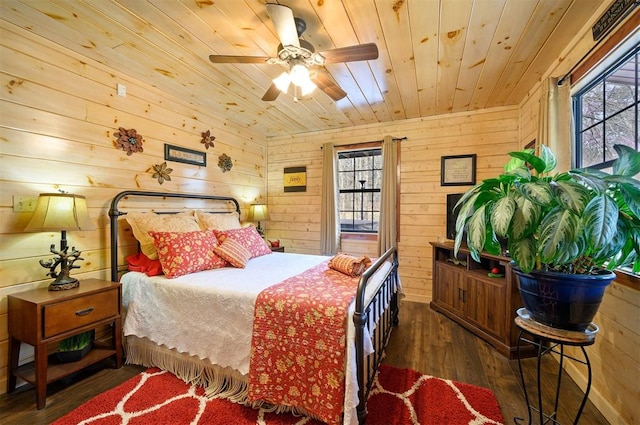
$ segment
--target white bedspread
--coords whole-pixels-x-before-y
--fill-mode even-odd
[[[229,367],[248,375],[254,305],[258,294],[264,289],[303,272],[330,257],[285,253],[274,253],[251,259],[245,269],[227,268],[204,271],[170,279],[160,276],[150,277],[138,272],[127,272],[122,278],[125,311],[124,334],[147,338],[157,344],[207,360],[222,367]],[[345,423],[357,423],[355,408],[357,404],[357,383],[355,357],[355,330],[352,319],[354,308],[353,302],[349,309],[345,409]],[[368,298],[375,292],[390,265],[386,263],[375,275],[367,291]],[[369,346],[364,350],[372,352],[370,337],[364,337]]]

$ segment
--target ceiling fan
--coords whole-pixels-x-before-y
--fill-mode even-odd
[[[357,45],[317,52],[310,43],[300,38],[306,28],[306,23],[300,18],[294,18],[292,10],[288,6],[272,3],[266,3],[266,9],[274,25],[281,43],[278,47],[277,57],[251,56],[209,55],[210,61],[214,63],[245,63],[249,64],[262,63],[282,65],[289,68],[289,72],[285,72],[275,79],[262,98],[265,101],[274,101],[281,92],[287,92],[290,85],[294,84],[294,99],[298,89],[303,96],[310,93],[317,87],[337,102],[348,94],[335,83],[323,66],[327,64],[378,59],[378,49],[375,43]]]

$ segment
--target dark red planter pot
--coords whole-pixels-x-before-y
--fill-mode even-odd
[[[606,270],[594,275],[574,275],[554,272],[534,271],[527,274],[516,268],[514,270],[518,277],[520,293],[525,306],[532,319],[542,324],[561,329],[573,331],[582,331],[586,330],[598,310],[606,288],[616,277],[615,273]]]

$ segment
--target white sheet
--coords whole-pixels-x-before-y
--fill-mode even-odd
[[[324,261],[330,257],[285,253],[274,253],[249,260],[245,269],[225,268],[195,273],[168,280],[164,276],[148,277],[142,273],[130,272],[122,277],[123,297],[126,313],[124,325],[124,336],[145,337],[156,343],[209,361],[222,367],[231,367],[244,375],[248,375],[254,305],[258,294],[265,288],[298,274]],[[349,307],[345,410],[345,424],[357,423],[355,408],[358,402],[355,356],[355,330],[352,319],[354,308],[354,303]],[[386,263],[374,276],[367,290],[367,300],[376,291],[390,265]],[[364,340],[369,345],[364,349],[369,353],[373,351],[370,339],[367,335]]]

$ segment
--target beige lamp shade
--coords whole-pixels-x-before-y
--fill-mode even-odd
[[[83,230],[94,230],[88,211],[86,200],[84,196],[62,193],[45,193],[39,195],[34,213],[29,223],[24,230],[29,231],[60,231]]]
[[[265,204],[254,204],[250,205],[248,221],[254,221],[269,220],[269,217],[267,207]]]

